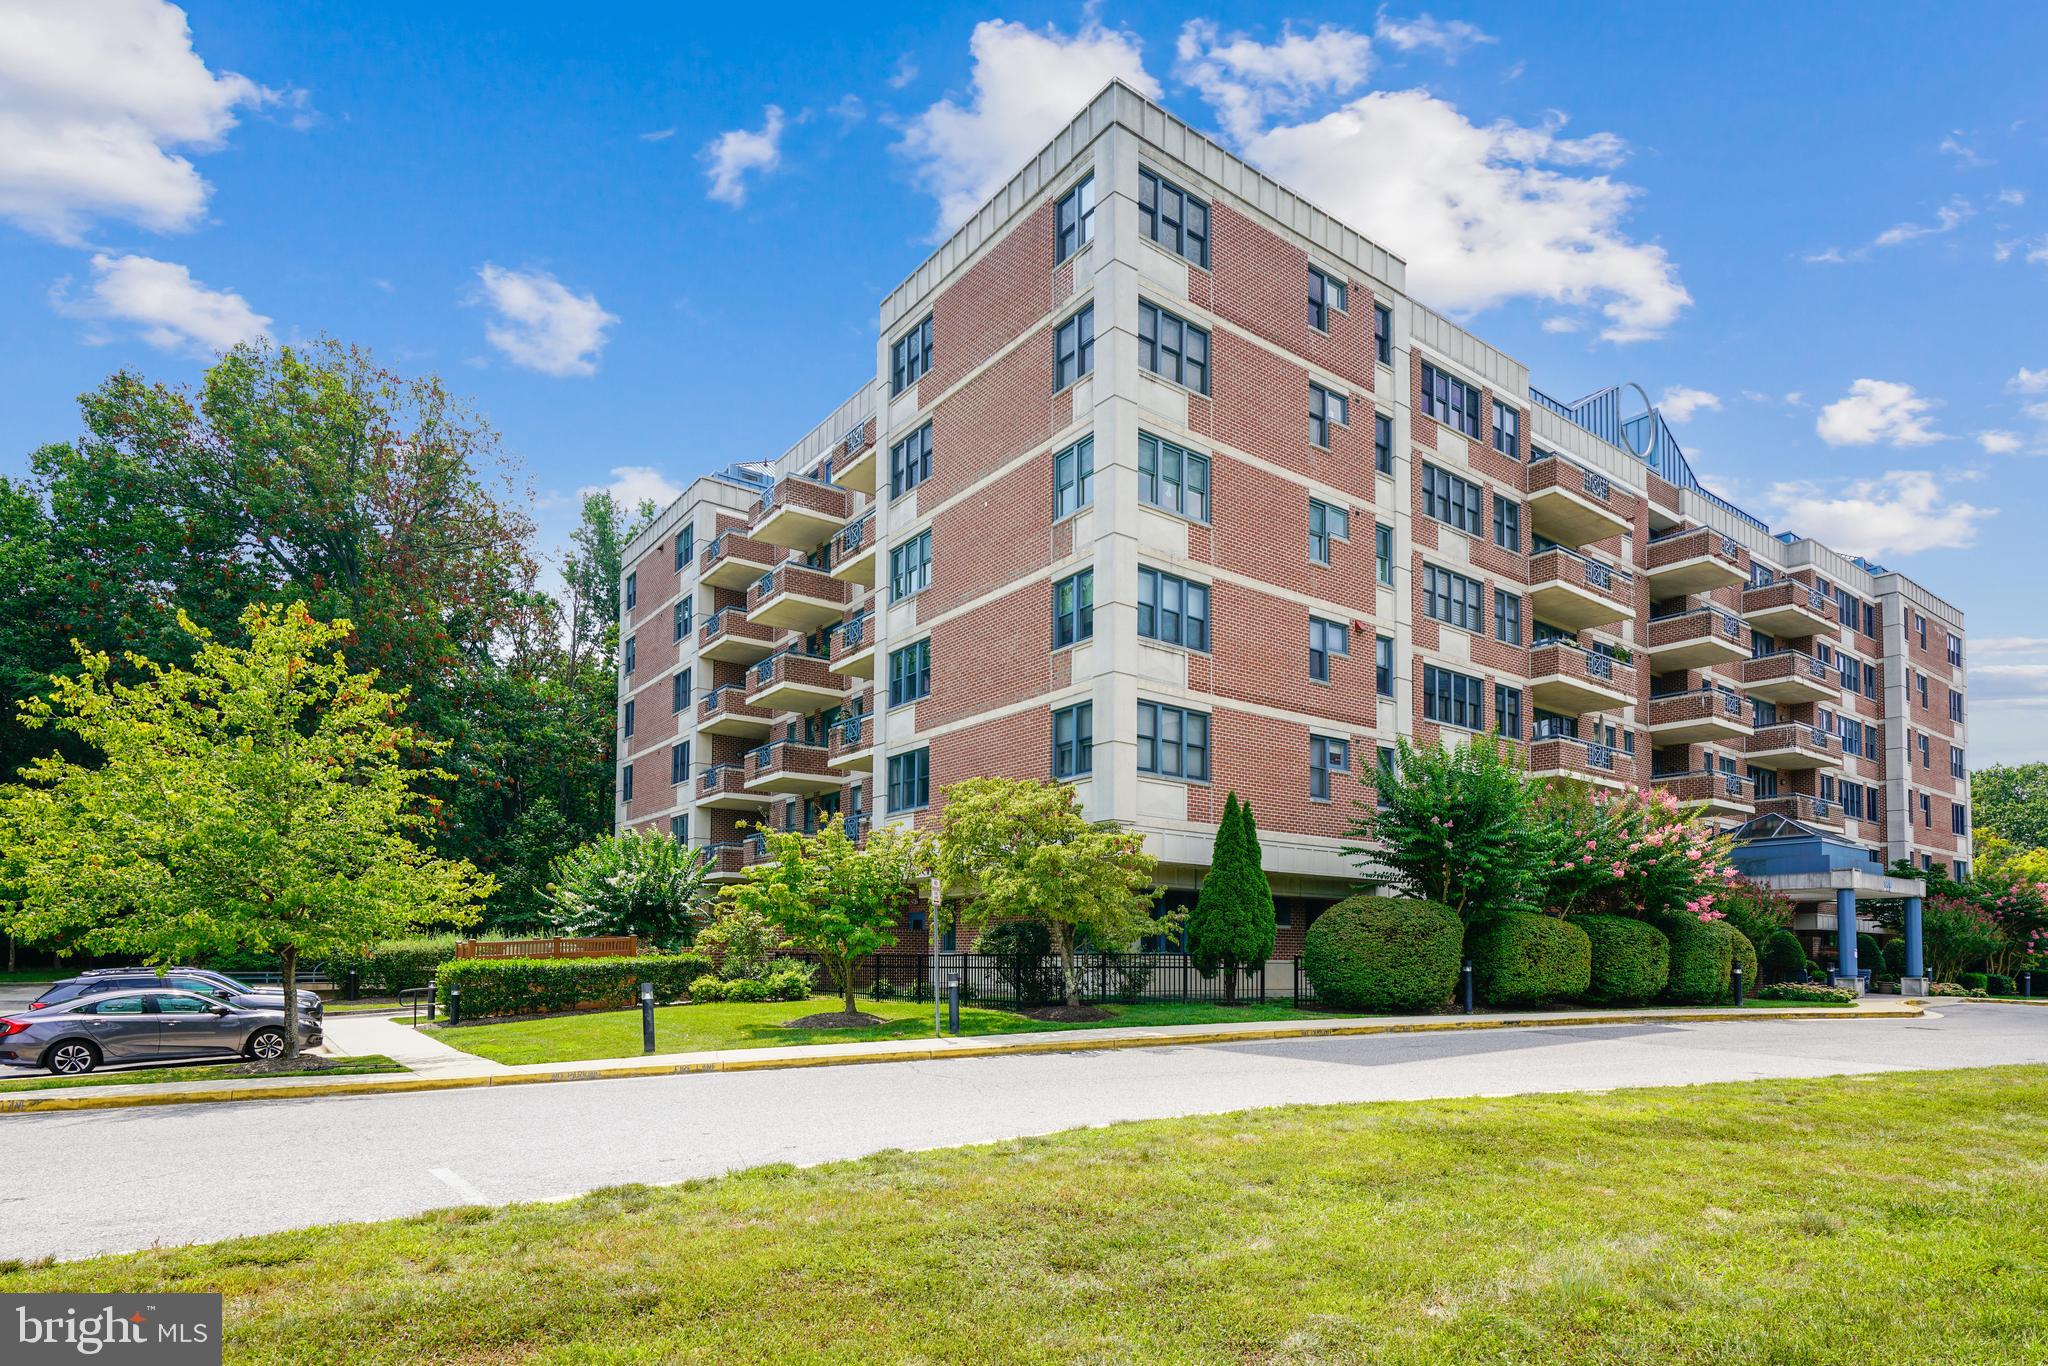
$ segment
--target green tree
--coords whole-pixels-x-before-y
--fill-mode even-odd
[[[755,913],[776,927],[791,948],[816,954],[842,998],[846,1014],[856,1014],[855,974],[859,960],[896,944],[894,928],[905,906],[915,897],[922,842],[909,830],[891,826],[874,827],[859,846],[847,837],[841,817],[835,815],[814,834],[761,828],[769,851],[767,861],[747,868],[744,880],[726,888],[722,896],[740,911]]]
[[[576,661],[596,654],[609,661],[617,649],[617,624],[620,619],[620,586],[624,571],[623,552],[630,539],[659,512],[653,503],[644,501],[631,516],[607,490],[583,494],[580,524],[570,535],[571,549],[564,562],[563,576],[568,595],[570,655]]]
[[[439,859],[414,841],[433,827],[435,800],[421,793],[437,743],[401,719],[405,695],[378,688],[376,675],[352,673],[336,645],[351,633],[350,622],[317,622],[302,604],[283,608],[250,607],[241,617],[248,647],[225,646],[186,619],[195,657],[189,668],[167,667],[134,655],[127,662],[138,682],[116,682],[108,655],[81,651],[81,670],[23,708],[28,727],[61,729],[92,753],[91,764],[45,755],[26,767],[22,784],[5,791],[0,817],[19,864],[21,904],[10,930],[31,941],[53,941],[79,952],[138,955],[155,964],[228,951],[276,953],[283,971],[288,1057],[298,1051],[296,973],[300,958],[353,951],[424,925],[467,923],[492,883],[466,862]]]
[[[1235,1005],[1238,974],[1244,968],[1263,965],[1272,954],[1276,937],[1275,907],[1270,885],[1263,871],[1261,852],[1250,808],[1230,793],[1215,839],[1211,867],[1202,884],[1196,904],[1187,921],[1188,948],[1195,966],[1205,977],[1223,971],[1223,1003]]]
[[[548,888],[548,929],[559,936],[639,936],[666,950],[690,945],[706,915],[709,896],[706,852],[691,850],[665,834],[629,831],[619,835],[603,835],[553,860]]]
[[[1393,770],[1380,769],[1375,778],[1378,802],[1358,801],[1359,816],[1349,833],[1355,840],[1375,842],[1347,847],[1346,852],[1372,877],[1388,873],[1407,895],[1449,906],[1468,922],[1499,911],[1530,908],[1539,889],[1538,869],[1546,852],[1542,836],[1530,816],[1529,788],[1513,749],[1484,735],[1459,745],[1419,749],[1400,739]]]
[[[960,924],[979,926],[1016,918],[1044,924],[1058,953],[1067,1006],[1079,1008],[1080,983],[1075,960],[1081,942],[1102,950],[1124,950],[1148,932],[1170,932],[1178,927],[1177,913],[1154,919],[1156,860],[1143,851],[1143,838],[1117,822],[1087,820],[1072,786],[1031,779],[974,778],[946,787],[936,832],[935,864],[948,891],[964,899],[951,908]]]
[[[2032,849],[2048,848],[2048,761],[2013,765],[1996,765],[1973,772],[1969,781],[1974,825],[1990,831],[2015,844]]]
[[[1790,900],[1763,884],[1740,878],[1713,896],[1713,909],[1720,911],[1727,922],[1749,939],[1761,958],[1775,936],[1788,931],[1794,919],[1794,905]]]

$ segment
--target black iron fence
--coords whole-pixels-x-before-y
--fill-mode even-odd
[[[1226,999],[1227,975],[1221,971],[1204,976],[1187,955],[1175,953],[1079,954],[1075,963],[1082,1001],[1094,1003],[1177,1002],[1220,1003]],[[1058,956],[940,953],[937,983],[941,992],[957,977],[962,999],[990,1005],[1028,1007],[1056,1004],[1065,999],[1063,976]],[[931,999],[933,962],[927,954],[875,954],[858,959],[854,967],[855,991],[871,997],[906,996],[920,1001]],[[1316,995],[1296,957],[1238,970],[1235,983],[1235,1001],[1313,1004]],[[820,964],[819,991],[834,989]],[[811,954],[790,953],[785,956],[817,962]]]

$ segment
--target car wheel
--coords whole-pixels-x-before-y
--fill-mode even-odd
[[[258,1031],[249,1039],[246,1050],[251,1058],[264,1061],[275,1060],[284,1054],[286,1046],[285,1035],[279,1030],[266,1028]]]
[[[55,1045],[46,1056],[45,1064],[52,1073],[67,1076],[83,1075],[92,1071],[100,1064],[99,1051],[92,1043],[80,1041],[69,1041]]]

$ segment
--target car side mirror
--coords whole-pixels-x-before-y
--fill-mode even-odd
[[[218,1016],[224,1016],[231,1013],[230,1007],[224,1004],[217,1004],[209,1007],[209,1013]]]

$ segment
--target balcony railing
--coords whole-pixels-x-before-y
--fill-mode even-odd
[[[874,509],[870,508],[839,531],[832,540],[835,563],[855,555],[871,545],[875,519]]]
[[[698,703],[698,721],[701,726],[720,721],[718,731],[744,734],[751,730],[757,733],[766,729],[772,719],[772,713],[763,708],[751,705],[746,700],[746,688],[742,684],[728,683],[707,691]]]
[[[1582,545],[1622,534],[1630,529],[1635,495],[1612,484],[1608,477],[1552,452],[1540,451],[1533,457],[1529,477],[1531,523],[1535,532],[1563,545]]]
[[[728,762],[714,765],[704,770],[697,781],[697,796],[700,801],[723,798],[751,798],[758,801],[760,795],[747,792],[745,787],[746,773],[744,764],[740,762]]]
[[[1772,796],[1758,798],[1755,803],[1757,815],[1778,814],[1812,825],[1827,827],[1841,827],[1844,822],[1844,812],[1839,802],[1825,800],[1809,794],[1781,792]]]
[[[1584,741],[1568,735],[1554,732],[1546,734],[1540,724],[1530,748],[1529,771],[1538,776],[1575,776],[1598,780],[1625,779],[1633,764],[1633,757],[1617,747],[1602,742]]]
[[[746,775],[749,786],[757,787],[780,780],[791,780],[804,789],[834,786],[840,781],[840,776],[829,767],[827,746],[793,740],[776,740],[750,751],[746,755]]]
[[[1653,786],[1668,791],[1682,804],[1699,804],[1711,807],[1747,807],[1753,799],[1753,783],[1743,775],[1715,770],[1686,770],[1682,771],[1656,773],[1652,775]]]
[[[1634,580],[1632,574],[1559,545],[1534,554],[1530,563],[1531,598],[1539,618],[1573,630],[1602,625],[1633,616],[1635,608]]]
[[[1654,732],[1661,730],[1660,743],[1694,739],[1733,738],[1750,730],[1745,700],[1740,694],[1724,688],[1709,686],[1693,689],[1651,694],[1645,720]]]
[[[1743,589],[1741,607],[1742,615],[1774,634],[1794,637],[1825,632],[1832,634],[1835,624],[1832,599],[1817,588],[1795,580],[1785,579]]]
[[[1748,753],[1762,763],[1766,755],[1806,756],[1822,763],[1839,761],[1840,754],[1834,736],[1827,731],[1814,726],[1798,723],[1780,722],[1754,729],[1747,744]]]

